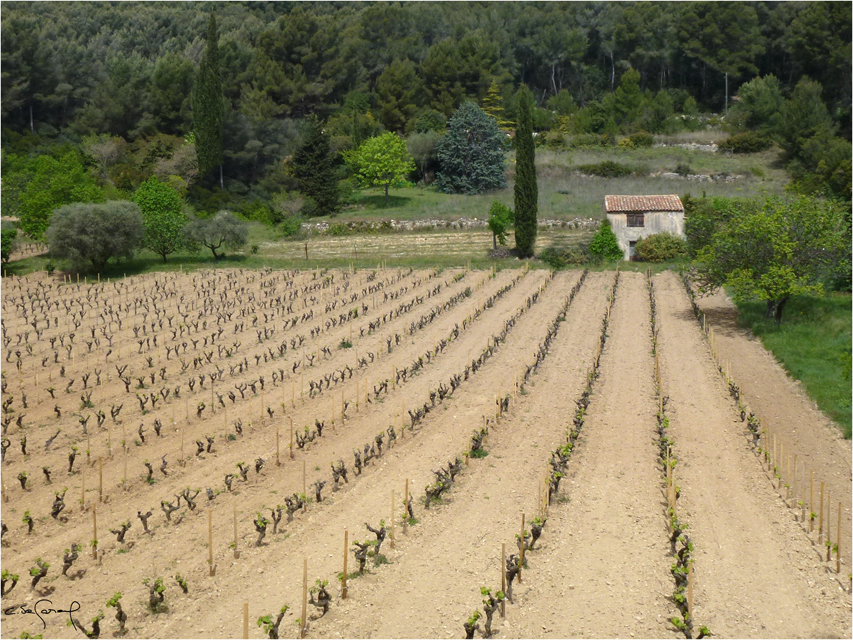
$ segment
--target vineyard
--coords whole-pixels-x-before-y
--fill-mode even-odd
[[[847,637],[851,636],[850,451],[787,382],[775,361],[755,355],[756,345],[708,322],[709,302],[694,299],[690,285],[675,274],[527,270],[220,270],[161,273],[109,281],[73,281],[41,274],[4,279],[2,306],[2,495],[3,637],[42,633],[47,637],[707,637]],[[78,601],[75,613],[26,614],[41,598],[62,611]]]

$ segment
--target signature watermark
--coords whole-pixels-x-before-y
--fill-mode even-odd
[[[45,615],[68,613],[71,626],[78,630],[73,618],[72,614],[80,610],[81,606],[79,602],[73,600],[68,609],[56,609],[52,607],[52,601],[47,599],[40,599],[31,607],[24,605],[16,605],[3,609],[4,615],[16,615],[20,614],[29,615],[35,615],[43,622],[43,628],[46,628],[46,623],[43,617]],[[50,607],[45,605],[51,605]]]

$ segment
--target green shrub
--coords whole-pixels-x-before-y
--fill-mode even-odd
[[[768,138],[762,136],[754,132],[746,132],[734,135],[721,142],[718,146],[719,150],[736,154],[743,154],[754,153],[766,150],[772,146],[772,141]]]
[[[612,230],[609,220],[605,219],[602,223],[600,229],[593,238],[589,247],[589,251],[592,256],[608,261],[612,261],[621,260],[624,256],[623,251],[619,246],[617,239]]]
[[[553,131],[543,132],[535,137],[536,146],[545,146],[546,148],[558,150],[565,149],[567,144],[566,137],[563,133],[558,130],[551,130]]]
[[[326,232],[327,235],[336,236],[342,236],[349,235],[353,232],[346,224],[342,223],[334,223],[329,226]]]
[[[675,173],[680,176],[685,177],[691,173],[692,169],[689,164],[685,163],[678,163],[675,169]]]
[[[499,201],[495,200],[492,204],[489,211],[488,226],[493,234],[493,247],[496,247],[498,241],[502,245],[506,245],[506,235],[509,228],[514,223],[514,211]]]
[[[633,143],[634,147],[639,148],[647,148],[653,146],[654,140],[654,136],[648,132],[640,131],[629,136],[629,140]]]
[[[625,165],[608,160],[595,164],[578,165],[576,169],[584,174],[607,178],[624,177],[636,173],[635,169]]]
[[[654,234],[642,239],[638,240],[635,246],[635,258],[640,261],[651,262],[662,262],[687,258],[687,244],[685,240],[667,232]]]
[[[259,199],[256,199],[243,203],[236,209],[239,214],[247,220],[251,220],[270,225],[274,224],[278,221],[279,215],[270,205]]]
[[[559,269],[564,267],[581,265],[593,262],[593,257],[585,247],[574,247],[563,249],[551,247],[542,252],[539,258],[553,269]]]
[[[567,148],[582,149],[609,146],[605,136],[598,134],[580,134],[572,137],[566,141]]]
[[[286,237],[294,237],[300,235],[302,228],[302,217],[298,215],[291,215],[283,218],[279,226],[281,233]]]

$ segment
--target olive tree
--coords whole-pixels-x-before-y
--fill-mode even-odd
[[[102,204],[71,204],[60,207],[53,212],[46,235],[50,252],[54,257],[69,259],[75,268],[81,268],[90,262],[96,271],[102,270],[111,258],[123,257],[129,259],[142,244],[145,234],[145,228],[139,207],[135,203],[124,201],[112,201]]]
[[[189,239],[208,248],[212,251],[215,260],[224,259],[224,253],[216,253],[221,249],[236,249],[245,245],[248,238],[248,227],[245,221],[241,220],[229,211],[220,211],[215,216],[205,219],[192,219],[187,227],[187,235]]]

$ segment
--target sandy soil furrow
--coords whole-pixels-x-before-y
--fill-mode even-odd
[[[367,521],[376,527],[382,518],[391,523],[391,492],[396,491],[398,514],[402,512],[402,494],[405,478],[409,478],[417,515],[422,522],[412,529],[427,533],[432,513],[426,513],[417,500],[432,477],[431,471],[466,449],[472,430],[482,423],[482,413],[491,411],[493,395],[502,385],[509,392],[509,381],[503,382],[504,374],[515,367],[520,371],[520,356],[531,352],[542,329],[542,318],[555,315],[567,290],[579,275],[575,273],[561,276],[569,283],[564,286],[549,285],[537,304],[521,317],[508,337],[485,367],[460,387],[450,399],[427,416],[413,438],[409,435],[355,481],[351,472],[351,484],[337,495],[327,492],[328,498],[321,507],[313,507],[286,529],[288,537],[280,536],[263,549],[247,549],[239,563],[223,571],[221,580],[249,584],[254,580],[258,584],[245,592],[254,607],[275,610],[284,602],[298,603],[301,589],[301,558],[309,559],[309,581],[319,578],[330,580],[332,593],[339,593],[334,577],[342,568],[343,528],[349,528],[351,541],[372,539],[363,524]],[[214,635],[227,635],[232,625],[230,610],[215,614],[205,632]],[[489,333],[483,332],[478,337],[483,346],[501,317],[510,317],[519,305],[511,301],[507,306],[496,305],[498,316],[489,320]],[[368,579],[363,578],[350,583],[351,603],[357,606],[362,589],[369,589]],[[393,552],[387,539],[381,551],[393,562],[405,552],[403,546]],[[358,617],[359,636],[367,636],[370,617]],[[309,471],[314,460],[327,465],[330,457],[318,457],[306,452]],[[182,627],[179,623],[162,627],[162,634],[173,635]],[[380,584],[385,584],[384,567],[375,571]],[[323,622],[311,634],[326,635]],[[350,461],[349,448],[336,452]],[[443,370],[445,378],[454,369],[449,363]],[[357,567],[350,553],[350,572]],[[204,610],[203,602],[191,606]],[[398,540],[404,537],[398,528]]]
[[[690,525],[688,533],[695,546],[695,625],[708,625],[714,634],[723,637],[843,637],[850,636],[849,599],[839,592],[838,585],[816,562],[809,542],[769,484],[744,436],[745,430],[702,339],[700,329],[691,315],[689,302],[676,275],[668,272],[654,278],[660,322],[659,335],[663,393],[669,397],[670,436],[675,440],[674,455],[680,460],[675,473],[683,494],[679,501],[680,517]]]
[[[103,571],[110,576],[105,592],[114,584],[122,584],[136,602],[142,602],[141,585],[136,586],[144,574],[178,569],[192,582],[197,582],[195,597],[199,599],[202,593],[214,594],[219,575],[213,582],[205,577],[203,544],[206,538],[206,517],[192,516],[176,530],[157,524],[153,540],[141,539],[132,551],[134,563],[125,563],[126,556],[114,556],[117,546],[106,539],[101,544],[109,550]],[[436,365],[427,368],[398,391],[411,405],[417,397],[423,402],[425,394],[453,371],[465,367],[471,351],[479,352],[485,345],[486,337],[500,330],[504,322],[545,279],[545,273],[533,273],[485,313],[442,354]],[[301,490],[301,464],[298,460],[277,470],[268,468],[261,483],[254,481],[234,496],[222,496],[216,501],[217,515],[214,531],[217,563],[222,567],[230,556],[225,546],[231,538],[230,514],[233,504],[239,503],[242,545],[254,538],[246,509],[258,508],[265,502],[269,507],[283,501],[284,495]],[[300,456],[306,460],[310,483],[316,479],[329,477],[328,463],[343,456],[351,467],[351,448],[371,439],[374,434],[392,422],[399,407],[398,398],[394,402],[374,404],[370,413],[354,414],[343,431],[322,440]],[[151,497],[168,497],[165,484],[141,493],[114,494],[112,503],[102,507],[99,527],[114,526],[116,519],[130,517],[132,509],[152,507]],[[77,534],[84,542],[91,535],[87,530],[90,521],[84,517],[62,535],[63,540],[43,540],[36,546],[27,550],[26,561],[36,552],[55,557]],[[448,332],[455,320],[459,322],[468,309],[463,309],[458,319],[454,313],[443,316],[431,327],[415,336],[411,347],[422,351]],[[201,486],[210,481],[206,465],[190,464],[181,478],[182,486]],[[230,458],[232,465],[241,454],[244,460],[252,460],[248,456],[224,448],[218,453],[219,467]],[[181,631],[149,631],[153,635],[190,635],[195,632],[188,628]],[[309,530],[315,514],[310,511],[300,526]],[[250,438],[257,444],[270,435],[257,432]],[[256,552],[266,554],[258,566],[269,565],[269,552],[264,549]],[[92,571],[91,561],[81,557],[80,566]],[[230,634],[224,627],[208,631],[214,635]],[[65,593],[73,584],[57,583]],[[245,571],[249,565],[241,561],[237,571]],[[158,513],[153,520],[160,522],[164,518]],[[314,537],[310,532],[305,534],[307,541]],[[278,536],[278,543],[284,543],[284,536]],[[135,539],[138,534],[132,532],[129,537]],[[143,616],[140,605],[136,614]],[[461,438],[468,439],[467,429]]]
[[[479,602],[479,586],[500,587],[500,543],[511,545],[523,510],[532,518],[548,452],[563,440],[566,421],[573,405],[571,393],[583,384],[586,364],[594,349],[598,331],[588,319],[602,315],[606,301],[604,291],[610,278],[604,274],[591,274],[573,303],[547,358],[529,384],[529,395],[518,397],[507,416],[490,432],[487,447],[490,456],[472,462],[442,505],[418,513],[423,522],[403,537],[392,564],[352,583],[353,598],[337,607],[316,633],[328,637],[457,637],[461,624]],[[542,308],[526,330],[525,339],[507,347],[514,350],[503,357],[528,363],[534,356],[537,337],[543,338],[555,308]],[[470,392],[487,404],[489,391],[502,372],[493,370],[473,384]],[[560,276],[550,287],[560,302],[574,281]],[[420,594],[428,595],[429,607],[421,608],[417,604]],[[383,611],[381,616],[364,616],[364,611]],[[466,412],[476,420],[476,406]],[[518,585],[515,593],[524,593],[524,586]],[[547,545],[547,533],[539,543]],[[464,417],[455,413],[454,420]]]
[[[661,480],[656,466],[653,371],[650,344],[649,304],[642,275],[623,272],[611,316],[609,336],[602,355],[600,371],[583,430],[560,490],[569,502],[552,506],[546,534],[550,543],[547,552],[532,555],[533,569],[526,574],[530,589],[520,600],[520,604],[508,611],[509,624],[506,632],[514,637],[674,637],[665,620],[675,612],[667,597],[670,588],[668,547],[661,503]]]
[[[821,412],[799,382],[788,376],[785,370],[751,333],[737,326],[737,308],[722,291],[712,296],[696,299],[715,331],[715,343],[721,362],[729,368],[731,375],[741,387],[744,400],[765,424],[771,425],[780,442],[784,442],[785,451],[798,454],[798,467],[814,471],[816,482],[824,480],[834,496],[844,505],[842,520],[843,535],[850,538],[853,521],[853,449],[849,440],[844,440],[840,430],[826,415]],[[847,551],[845,563],[849,574],[851,552]]]

